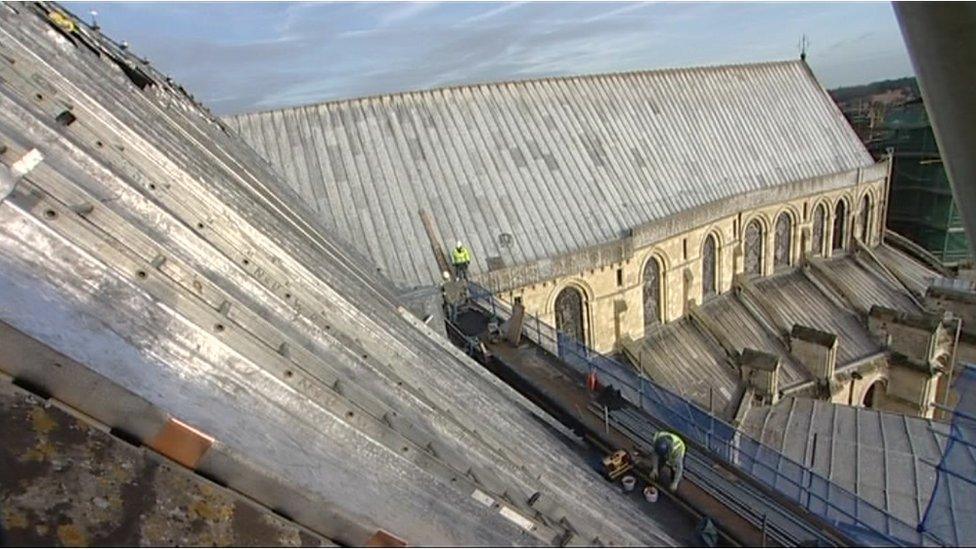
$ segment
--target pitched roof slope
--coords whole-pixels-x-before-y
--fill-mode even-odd
[[[403,309],[391,292],[392,286],[323,227],[256,154],[161,73],[76,20],[50,16],[56,5],[0,3],[0,277],[0,324],[63,355],[55,361],[37,361],[24,377],[39,386],[63,376],[49,391],[105,423],[147,441],[154,419],[175,417],[217,440],[203,459],[205,471],[268,506],[281,509],[297,521],[348,545],[364,545],[368,538],[329,530],[352,524],[352,533],[383,529],[416,545],[552,545],[575,531],[575,542],[623,545],[672,545],[671,527],[636,501],[620,497],[567,443],[548,416]],[[42,160],[17,182],[25,156]]]
[[[435,219],[445,244],[461,238],[473,249],[475,272],[487,270],[487,257],[500,257],[506,265],[527,263],[617,239],[630,228],[724,198],[793,181],[847,171],[874,163],[835,105],[802,61],[651,71],[477,85],[375,97],[235,116],[226,120],[267,159],[338,234],[368,252],[386,275],[402,286],[431,284],[440,278],[417,210],[426,209]]]

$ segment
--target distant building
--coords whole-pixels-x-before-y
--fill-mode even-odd
[[[877,158],[891,148],[894,152],[890,198],[887,221],[888,227],[917,243],[948,267],[971,261],[970,249],[928,116],[922,100],[919,99],[888,108],[883,121],[868,145]]]

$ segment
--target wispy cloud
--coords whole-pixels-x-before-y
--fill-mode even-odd
[[[438,4],[434,2],[402,2],[404,3],[393,4],[392,7],[384,8],[382,13],[378,19],[378,27],[385,28],[400,24],[415,19],[423,13],[437,8]]]
[[[705,64],[761,61],[796,57],[797,38],[806,33],[813,43],[808,60],[820,80],[829,87],[909,74],[911,69],[890,5],[865,3],[667,3],[623,2],[601,3],[562,2],[356,3],[240,3],[134,4],[124,3],[69,3],[68,8],[80,14],[97,7],[102,28],[115,38],[128,40],[136,52],[146,56],[221,114],[454,84]]]
[[[589,22],[599,21],[619,17],[635,11],[642,10],[652,5],[650,2],[632,2],[603,13],[599,13],[588,19]]]
[[[501,2],[494,5],[498,6],[466,18],[461,21],[461,24],[465,25],[487,21],[519,8],[525,5],[525,2]]]

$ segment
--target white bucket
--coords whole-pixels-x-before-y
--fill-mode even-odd
[[[636,482],[636,478],[631,475],[627,475],[622,478],[621,481],[623,488],[625,492],[631,492],[635,488]]]
[[[643,492],[645,498],[647,502],[653,503],[657,501],[658,497],[658,490],[653,485],[648,485]]]

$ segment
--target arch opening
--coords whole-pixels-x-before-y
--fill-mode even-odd
[[[662,289],[663,285],[661,264],[656,257],[651,257],[645,265],[642,277],[643,283],[643,300],[644,322],[645,327],[651,326],[661,322],[661,297],[664,293]]]
[[[745,273],[757,276],[762,275],[763,265],[763,241],[764,239],[762,226],[758,220],[754,219],[747,226],[744,235],[744,247]]]
[[[812,231],[812,255],[820,256],[824,254],[824,242],[826,219],[826,209],[823,204],[818,204],[815,210],[814,215]]]
[[[861,232],[860,239],[864,243],[869,245],[871,208],[871,202],[870,197],[866,194],[863,198],[861,203],[860,220]]]
[[[776,222],[774,237],[774,268],[781,268],[790,266],[792,262],[791,252],[792,248],[792,218],[788,213],[784,212],[779,215]]]
[[[586,343],[585,334],[585,301],[581,291],[573,287],[567,287],[560,291],[555,300],[555,322],[557,330],[581,343]]]
[[[833,226],[832,245],[832,250],[840,250],[844,249],[846,240],[846,206],[843,200],[839,200],[835,209]]]
[[[863,407],[868,408],[874,408],[880,401],[882,395],[885,390],[884,384],[882,380],[877,380],[869,386],[863,397],[862,402]]]
[[[716,241],[714,235],[709,234],[703,242],[702,253],[702,294],[703,300],[717,294],[717,258]]]

